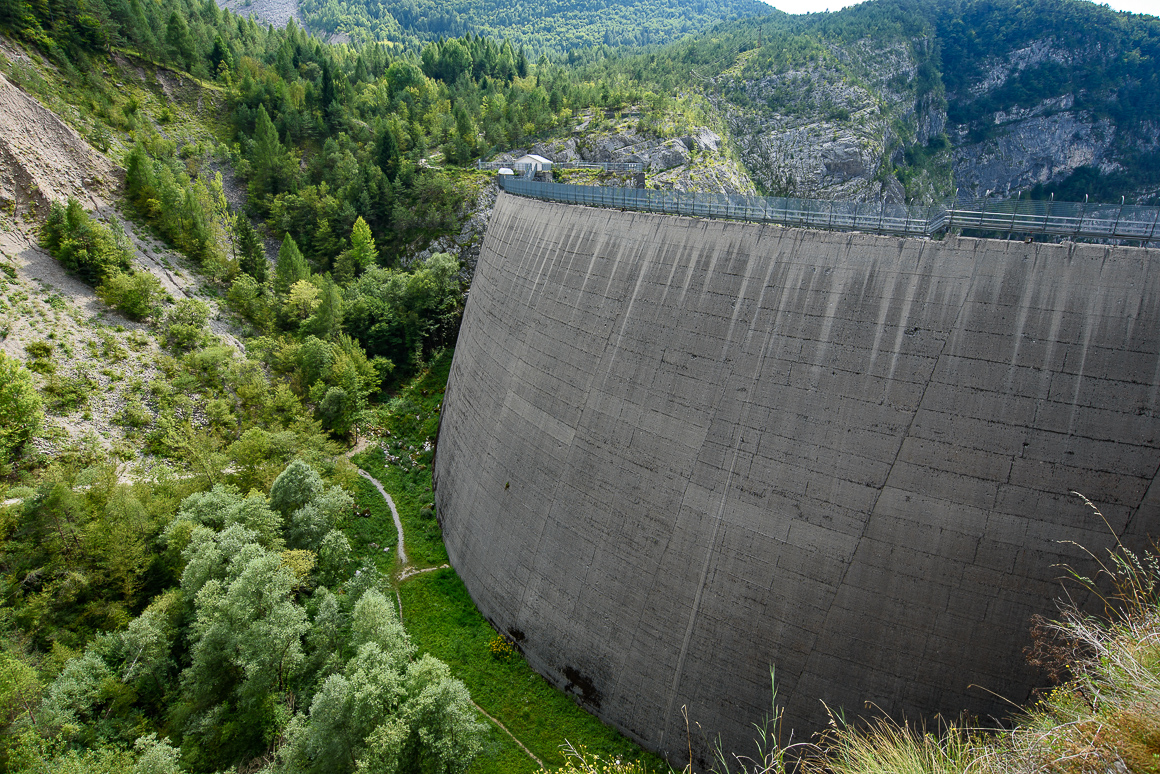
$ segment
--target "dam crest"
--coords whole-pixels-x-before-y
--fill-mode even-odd
[[[827,706],[858,714],[867,702],[896,717],[999,716],[1027,697],[1037,678],[1022,658],[1032,616],[1056,614],[1062,563],[1088,574],[1097,555],[1120,539],[1134,547],[1159,530],[1160,297],[1152,249],[953,238],[935,241],[615,211],[529,200],[501,193],[484,240],[446,392],[435,465],[436,503],[451,561],[484,616],[515,641],[534,668],[608,723],[679,764],[687,757],[683,706],[709,739],[720,734],[726,749],[751,750],[753,724],[770,712],[770,668],[775,667],[779,701],[798,740],[825,726]],[[1107,525],[1071,493],[1079,490],[1100,506]],[[694,738],[694,759],[708,758],[707,739]]]

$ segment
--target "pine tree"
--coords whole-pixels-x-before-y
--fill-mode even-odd
[[[253,228],[245,215],[241,214],[237,219],[235,235],[239,257],[239,267],[241,271],[251,276],[260,283],[264,283],[268,275],[268,267],[264,250],[257,232]]]
[[[323,59],[322,66],[322,79],[321,104],[324,110],[329,108],[330,104],[335,100],[336,96],[335,86],[330,63],[328,59]]]
[[[253,203],[258,205],[267,194],[276,194],[284,187],[282,172],[284,165],[285,151],[280,141],[277,130],[263,105],[259,105],[256,121],[254,137],[254,148],[252,160],[253,172],[249,188],[249,193]]]
[[[219,32],[215,37],[212,50],[209,56],[211,71],[215,76],[219,75],[222,71],[222,66],[229,70],[231,63],[231,58],[229,50]]]
[[[276,264],[274,285],[277,292],[284,295],[288,293],[290,288],[295,282],[306,279],[311,275],[305,260],[292,237],[287,232],[279,250]]]
[[[319,274],[330,270],[332,259],[343,250],[343,240],[335,235],[328,219],[322,218],[318,223],[311,241],[311,255],[313,266]]]
[[[166,27],[166,41],[169,47],[171,56],[183,65],[187,71],[192,69],[195,56],[195,45],[186,22],[177,12],[173,11],[168,20]]]
[[[341,253],[335,261],[334,276],[335,281],[342,287],[346,287],[355,279],[357,267],[354,257],[351,250],[346,250]]]
[[[378,255],[373,236],[365,220],[361,216],[356,219],[352,229],[350,252],[355,263],[360,271],[364,271],[377,262]]]
[[[394,181],[398,174],[400,155],[399,143],[391,124],[385,124],[378,145],[378,166],[390,181]]]
[[[342,293],[339,286],[327,275],[323,280],[319,302],[312,315],[301,324],[301,331],[306,334],[316,336],[324,340],[330,340],[337,336],[341,330],[343,315]]]

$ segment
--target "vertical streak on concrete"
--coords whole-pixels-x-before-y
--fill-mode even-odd
[[[1068,424],[1068,432],[1069,438],[1075,425],[1080,394],[1084,379],[1086,364],[1094,326],[1099,325],[1099,317],[1095,315],[1098,298],[1102,290],[1098,287],[1095,295],[1088,295],[1088,308],[1083,320],[1083,340],[1079,366],[1076,372],[1075,385],[1072,398],[1070,414]]]
[[[624,335],[625,330],[632,318],[632,310],[640,293],[641,287],[648,276],[652,257],[652,253],[645,253],[646,244],[642,241],[638,243],[636,253],[633,257],[633,261],[637,266],[637,276],[628,305],[625,309],[620,327],[617,333],[616,340],[612,347],[605,374],[605,385],[612,372]],[[654,233],[658,232],[661,225],[657,224]]]
[[[736,464],[751,404],[746,401],[742,413],[742,422],[734,429],[735,439],[732,448],[728,474],[724,483],[706,549],[695,594],[689,614],[666,704],[665,718],[673,717],[674,702],[678,693],[690,642],[696,625],[712,561],[717,549],[718,537],[731,491]],[[750,254],[747,261],[745,275],[738,292],[729,326],[724,339],[719,360],[724,363],[731,361],[727,356],[737,322],[743,308],[748,286],[753,276],[754,256]],[[750,388],[758,382],[764,361],[765,349],[764,344],[751,383]],[[749,340],[761,309],[759,304],[754,309],[744,340]],[[730,367],[729,376],[722,379],[721,392],[718,396],[718,406],[722,401],[723,395],[732,383],[733,371]],[[663,748],[667,724],[660,729],[659,744]],[[702,292],[707,292],[710,277],[707,277]],[[763,286],[760,297],[765,297]]]
[[[915,261],[916,269],[913,275],[911,275],[904,302],[898,320],[894,350],[887,379],[893,379],[895,374],[902,347],[903,337],[905,336],[911,310],[918,287],[923,278],[920,272],[922,261],[922,256],[927,243],[923,242],[918,246],[918,255]]]

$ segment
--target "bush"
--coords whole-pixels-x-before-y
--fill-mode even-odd
[[[227,299],[231,307],[262,331],[268,331],[273,329],[274,315],[270,301],[270,297],[260,283],[248,274],[242,273],[234,280],[227,294]]]
[[[193,349],[200,345],[207,337],[208,332],[206,326],[209,314],[209,307],[202,302],[191,299],[182,299],[175,303],[165,315],[161,325],[162,333],[167,347],[180,351]]]
[[[512,642],[506,637],[502,635],[497,635],[489,642],[489,653],[496,659],[500,661],[505,661],[514,655],[516,651]]]
[[[32,380],[31,374],[15,359],[0,351],[0,472],[7,471],[18,454],[38,430],[43,420],[41,401]]]
[[[133,320],[142,320],[154,313],[164,293],[162,286],[159,280],[148,272],[140,271],[129,273],[114,269],[97,288],[97,294],[103,302],[117,309]]]
[[[41,230],[41,245],[69,271],[93,286],[100,283],[117,270],[126,271],[130,268],[130,254],[123,235],[118,236],[104,224],[91,219],[76,199],[70,197],[66,207],[54,202],[51,206],[48,217]]]
[[[119,423],[123,426],[129,428],[141,428],[147,426],[153,422],[153,414],[144,404],[139,401],[133,401],[126,404],[118,418]]]
[[[28,369],[33,372],[48,376],[55,374],[55,365],[52,359],[54,347],[44,340],[31,342],[25,346],[25,351],[28,356]]]
[[[69,412],[77,410],[86,404],[90,396],[97,389],[97,384],[85,371],[78,371],[74,376],[64,376],[54,375],[50,377],[45,385],[44,392],[52,397],[51,406],[54,411]]]

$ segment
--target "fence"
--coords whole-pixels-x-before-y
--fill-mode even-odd
[[[606,172],[639,172],[644,171],[646,165],[642,162],[563,162],[555,164],[554,169],[599,169]]]
[[[597,169],[607,172],[640,172],[645,170],[645,164],[641,162],[561,162],[551,165],[550,169]],[[526,164],[521,165],[514,162],[489,162],[477,161],[477,169],[494,171],[504,168],[509,168],[515,171],[524,171],[529,167],[536,167],[538,172],[538,165]]]
[[[966,228],[1013,233],[1067,235],[1088,238],[1109,238],[1151,241],[1156,237],[1160,208],[1121,204],[1100,204],[1030,200],[1009,200],[972,199],[956,201],[948,205],[945,211],[945,224],[946,228]]]
[[[1160,221],[1160,208],[1153,207],[1024,200],[960,199],[940,205],[927,206],[772,197],[546,183],[501,177],[501,185],[508,193],[553,201],[677,215],[741,220],[822,229],[930,237],[938,232],[955,228],[1014,234],[1049,234],[1087,238],[1153,241]]]
[[[517,173],[530,177],[534,173],[542,171],[544,167],[543,163],[529,162],[485,162],[477,161],[477,169],[495,171],[506,168],[510,169]],[[550,163],[547,168],[550,169],[552,165]]]

